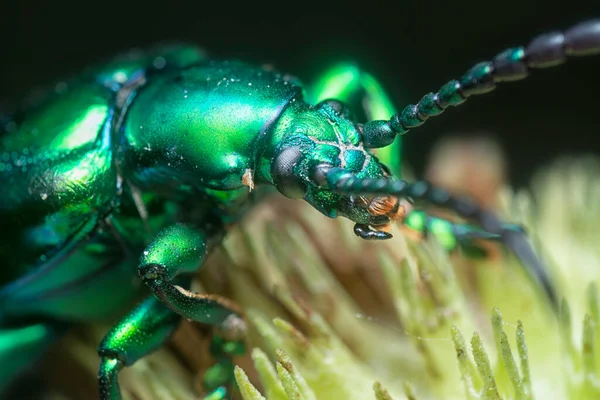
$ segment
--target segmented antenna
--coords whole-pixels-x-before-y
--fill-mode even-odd
[[[561,65],[571,56],[586,56],[600,53],[600,19],[577,24],[565,32],[553,32],[537,36],[525,47],[518,47],[505,50],[489,61],[478,63],[459,79],[449,81],[435,93],[427,93],[416,105],[411,104],[387,120],[379,120],[371,121],[363,125],[362,133],[365,146],[369,148],[385,147],[393,143],[396,135],[404,135],[408,130],[421,126],[428,118],[442,114],[449,106],[457,106],[465,102],[469,97],[493,91],[498,83],[521,80],[527,77],[531,69],[547,68]]]

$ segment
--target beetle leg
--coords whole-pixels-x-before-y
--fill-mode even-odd
[[[149,297],[141,303],[111,329],[104,338],[97,349],[101,359],[98,377],[99,381],[100,399],[105,400],[114,400],[121,399],[121,394],[118,382],[118,374],[124,367],[132,365],[136,361],[162,346],[175,330],[181,318],[167,307],[153,297]]]
[[[354,63],[339,63],[326,70],[322,73],[308,89],[308,100],[314,103],[329,102],[333,99],[345,107],[341,114],[353,114],[349,110],[354,109],[363,113],[356,122],[364,122],[363,120],[385,119],[397,112],[390,98],[377,79],[370,74],[360,69]],[[401,137],[396,137],[394,143],[390,146],[376,150],[376,154],[382,163],[388,166],[394,175],[401,176]]]
[[[4,398],[5,391],[10,389],[10,384],[29,367],[39,360],[48,346],[58,338],[66,329],[66,325],[54,323],[40,323],[29,325],[21,325],[13,327],[8,327],[0,326],[0,397]]]
[[[137,361],[163,346],[179,325],[182,318],[152,295],[143,301],[109,331],[100,344],[98,350],[101,360],[98,376],[100,399],[105,400],[118,400],[122,398],[118,378],[119,372],[124,368],[132,365]],[[243,347],[236,343],[232,346],[220,336],[215,336],[211,348],[213,355],[219,362],[208,370],[204,378],[205,389],[211,392],[206,398],[217,399],[225,398],[228,391],[227,386],[234,382],[233,372],[234,366],[229,355],[233,353],[246,352]]]
[[[528,274],[536,283],[540,284],[554,308],[558,308],[558,298],[549,272],[535,253],[528,238],[523,229],[510,224],[503,223],[494,212],[478,205],[468,197],[454,196],[444,189],[433,186],[425,181],[410,183],[406,181],[387,177],[371,178],[360,178],[342,168],[329,167],[325,165],[319,165],[314,171],[315,180],[328,186],[332,192],[346,195],[363,196],[387,197],[391,196],[409,200],[413,203],[429,204],[455,213],[462,218],[477,223],[483,231],[499,235],[503,244],[516,255]]]
[[[244,342],[246,327],[240,308],[229,300],[215,295],[195,293],[187,289],[190,275],[196,272],[202,267],[207,251],[207,239],[209,235],[202,230],[190,225],[176,224],[161,231],[145,250],[138,268],[138,274],[159,301],[177,314],[193,321],[216,326],[220,331],[211,347],[213,354],[219,363],[207,372],[205,382],[207,389],[212,390],[223,384],[226,379],[233,379],[233,365],[230,357],[244,352]]]
[[[491,243],[494,242],[502,243],[502,237],[500,234],[488,232],[469,224],[457,223],[441,218],[429,215],[423,211],[419,210],[415,210],[408,214],[403,222],[403,233],[413,239],[420,240],[433,234],[437,241],[446,251],[451,252],[460,248],[466,252],[469,256],[481,256],[494,258],[498,253],[498,249]],[[503,224],[503,229],[524,232],[524,228],[518,225],[510,224]]]
[[[145,250],[138,268],[138,273],[144,283],[155,295],[160,301],[181,316],[194,321],[222,327],[228,326],[237,318],[241,325],[241,311],[234,303],[215,295],[207,295],[194,293],[182,287],[178,281],[185,275],[190,275],[198,271],[201,267],[207,254],[207,235],[201,230],[191,226],[182,224],[177,224],[169,227],[160,232]]]

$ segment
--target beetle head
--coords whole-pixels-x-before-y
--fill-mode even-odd
[[[274,186],[286,197],[305,200],[323,214],[331,218],[340,216],[348,218],[356,223],[355,232],[364,239],[386,239],[392,237],[389,233],[391,220],[403,218],[405,206],[394,196],[373,196],[336,190],[334,182],[328,181],[327,174],[331,169],[342,170],[359,179],[383,178],[392,180],[388,169],[363,144],[360,131],[356,124],[342,116],[327,104],[323,104],[301,113],[296,113],[286,126],[287,134],[271,161],[270,173]]]

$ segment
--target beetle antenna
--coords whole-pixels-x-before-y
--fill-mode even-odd
[[[411,183],[392,177],[368,178],[360,178],[346,170],[323,164],[316,167],[314,171],[314,176],[319,184],[328,186],[332,192],[346,195],[369,196],[393,196],[410,199],[416,203],[422,202],[454,211],[461,217],[476,222],[487,232],[501,236],[503,244],[514,253],[523,265],[530,277],[540,285],[543,289],[554,308],[558,307],[558,302],[554,287],[546,269],[534,252],[524,230],[504,223],[491,211],[483,208],[473,201],[466,197],[454,196],[444,189],[432,186],[426,181]],[[361,225],[360,229],[368,229]]]
[[[396,135],[403,135],[410,129],[420,126],[429,118],[440,114],[451,106],[457,106],[465,102],[469,97],[494,91],[497,83],[521,80],[527,77],[531,69],[538,69],[552,67],[563,64],[569,56],[584,56],[600,53],[600,18],[577,24],[565,32],[552,32],[535,37],[527,46],[507,49],[499,54],[490,61],[478,63],[459,79],[449,81],[435,93],[427,93],[416,105],[411,104],[387,120],[377,120],[368,122],[362,126],[363,140],[367,148],[381,148],[392,144]]]
[[[424,181],[409,183],[407,181],[391,177],[367,178],[358,178],[355,174],[341,168],[328,167],[325,171],[320,172],[325,176],[326,184],[333,192],[346,195],[369,196],[392,196],[410,199],[417,203],[422,202],[454,211],[461,217],[475,221],[487,232],[498,234],[503,232],[503,223],[492,213],[483,209],[475,202],[465,197],[457,197],[452,195],[447,191],[441,188],[435,187]]]

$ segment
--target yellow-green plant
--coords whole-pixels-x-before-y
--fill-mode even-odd
[[[447,255],[432,241],[413,242],[397,231],[392,241],[369,243],[353,236],[351,224],[345,221],[327,221],[310,209],[280,199],[263,205],[229,235],[223,248],[213,255],[206,270],[200,277],[194,290],[224,293],[244,307],[249,324],[250,359],[240,359],[235,373],[243,400],[342,399],[600,399],[598,361],[600,308],[595,283],[600,276],[600,161],[591,159],[561,161],[537,175],[530,192],[504,194],[504,212],[510,221],[524,221],[564,300],[556,315],[513,258],[507,254],[498,260],[468,260],[460,254]],[[169,348],[164,348],[124,371],[120,377],[124,396],[134,399],[199,399],[201,387],[196,377],[211,362],[203,352],[207,335],[198,327],[186,322],[176,334]],[[90,383],[71,393],[71,399],[83,392],[95,397],[94,379],[98,362],[94,347],[107,327],[93,325],[67,337],[59,349],[66,355],[60,368],[85,370]]]

